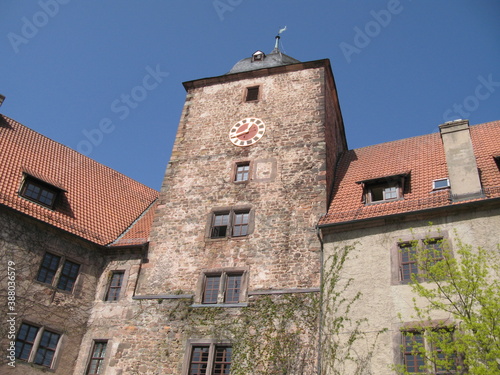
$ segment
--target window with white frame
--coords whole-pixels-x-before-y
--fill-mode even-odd
[[[80,271],[80,264],[74,262],[57,255],[48,252],[44,254],[36,279],[37,281],[54,286],[58,289],[71,292],[73,289]]]
[[[49,368],[53,368],[55,358],[59,343],[60,343],[61,334],[46,328],[26,323],[22,323],[18,332],[15,345],[15,354],[18,359],[39,365]]]
[[[443,179],[438,179],[433,181],[433,190],[437,190],[449,188],[450,186],[449,179],[447,178],[441,178]]]

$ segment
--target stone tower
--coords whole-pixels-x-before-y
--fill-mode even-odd
[[[247,295],[257,291],[292,290],[319,286],[319,245],[315,227],[320,216],[326,212],[331,179],[338,153],[347,150],[342,119],[329,60],[321,60],[302,63],[282,53],[276,47],[268,56],[260,51],[240,61],[226,75],[184,82],[187,94],[171,158],[166,172],[150,240],[149,263],[143,266],[137,294],[150,295],[172,293],[178,291],[195,294],[195,301],[201,302],[203,275],[211,270],[238,269],[245,273],[242,283],[246,284],[239,301],[245,301]]]
[[[315,230],[319,219],[326,212],[337,156],[347,149],[342,119],[329,60],[301,62],[282,53],[277,46],[269,55],[259,51],[240,61],[226,75],[184,82],[187,93],[171,158],[168,164],[151,233],[149,249],[141,264],[132,301],[124,309],[119,327],[120,343],[114,347],[110,365],[114,374],[127,373],[228,374],[231,360],[231,342],[222,342],[208,329],[195,330],[189,316],[216,307],[229,320],[262,296],[279,296],[319,292],[322,249]]]

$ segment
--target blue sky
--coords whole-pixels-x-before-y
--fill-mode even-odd
[[[287,29],[282,35],[282,51],[298,60],[307,61],[329,58],[333,68],[349,146],[353,148],[434,132],[442,122],[466,117],[474,124],[500,119],[500,2],[496,0],[376,0],[366,1],[342,0],[184,0],[180,1],[154,0],[46,0],[34,1],[2,0],[0,7],[0,93],[7,96],[0,112],[35,130],[149,186],[159,190],[175,136],[185,94],[182,82],[225,74],[238,60],[250,56],[255,50],[272,51],[276,32],[286,25]]]

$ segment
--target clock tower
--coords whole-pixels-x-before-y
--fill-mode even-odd
[[[225,75],[183,82],[187,93],[171,158],[168,164],[153,225],[147,258],[141,266],[135,299],[161,299],[165,307],[172,300],[187,299],[192,309],[216,307],[236,312],[248,306],[259,296],[318,292],[320,287],[321,247],[316,231],[316,223],[326,211],[332,184],[332,176],[338,155],[347,149],[342,118],[329,59],[301,62],[282,53],[277,46],[269,55],[259,50],[239,62]],[[170,363],[160,365],[176,373],[186,373],[202,355],[196,351],[205,350],[209,367],[214,347],[206,343],[211,337],[197,337],[179,322],[166,322],[174,339],[169,342]]]

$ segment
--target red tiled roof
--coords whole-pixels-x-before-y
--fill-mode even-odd
[[[100,245],[107,245],[114,241],[134,223],[158,197],[158,192],[136,181],[38,133],[5,116],[0,115],[0,203],[20,212]],[[54,210],[49,209],[22,197],[18,194],[25,173],[64,190]],[[147,239],[148,235],[144,234],[140,236]]]
[[[128,230],[124,233],[114,242],[109,245],[113,247],[130,246],[141,245],[149,241],[150,228],[151,229],[156,208],[158,201],[155,201],[132,225]]]
[[[347,151],[340,159],[335,176],[333,196],[328,212],[320,221],[319,225],[336,224],[428,209],[456,204],[449,201],[449,189],[433,191],[432,180],[449,177],[440,133],[429,134]],[[500,120],[470,127],[471,138],[486,198],[500,197],[500,172],[493,156],[500,154]],[[406,187],[404,199],[367,205],[363,201],[363,186],[359,182],[381,177],[401,174],[405,171],[410,172],[409,181],[405,183]]]

